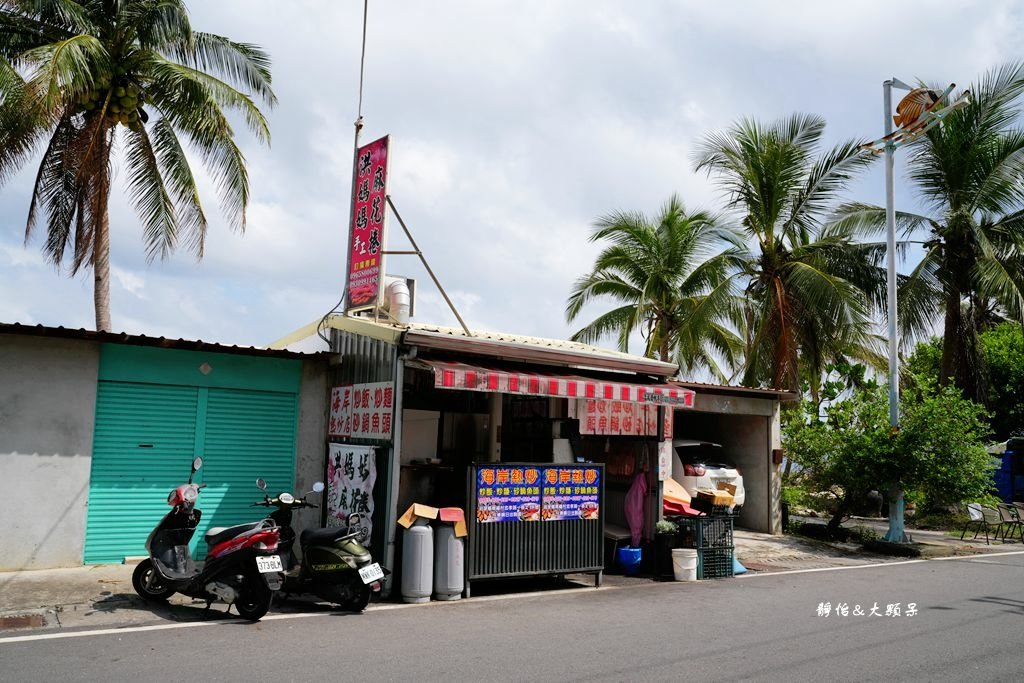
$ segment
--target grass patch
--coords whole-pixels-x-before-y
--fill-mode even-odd
[[[970,518],[964,513],[936,512],[923,512],[905,520],[906,527],[912,529],[949,531],[956,530],[962,530]]]

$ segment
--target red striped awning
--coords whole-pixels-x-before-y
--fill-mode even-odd
[[[681,387],[662,384],[646,385],[604,381],[583,377],[498,370],[455,362],[419,359],[421,363],[433,371],[435,388],[541,396],[553,396],[584,399],[597,399],[671,405],[684,408],[694,408],[695,391]]]

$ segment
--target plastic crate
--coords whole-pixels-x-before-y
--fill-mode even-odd
[[[705,517],[677,517],[673,519],[678,527],[678,541],[679,547],[694,548],[731,548],[735,545],[733,538],[734,520],[732,516],[709,516]]]
[[[734,553],[733,548],[707,548],[697,550],[698,556],[697,576],[698,580],[732,577],[734,573],[733,559]]]

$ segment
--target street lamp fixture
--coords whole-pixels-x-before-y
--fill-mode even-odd
[[[911,143],[942,122],[947,115],[970,104],[969,92],[963,92],[953,103],[947,100],[956,84],[951,84],[940,93],[925,87],[914,88],[895,78],[883,82],[885,136],[861,147],[875,154],[885,153],[886,222],[887,226],[887,304],[889,368],[889,407],[890,425],[894,431],[899,426],[899,371],[897,317],[895,217],[894,198],[894,153],[896,149]],[[895,490],[890,503],[889,528],[885,541],[903,543],[908,542],[904,525],[904,499],[902,490]],[[895,117],[892,110],[892,87],[908,91],[898,104]]]

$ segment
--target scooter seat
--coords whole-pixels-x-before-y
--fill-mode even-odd
[[[331,544],[349,533],[341,527],[328,527],[328,528],[312,529],[306,529],[301,532],[300,539],[301,546],[316,544]]]
[[[224,541],[250,530],[257,528],[262,522],[253,522],[226,527],[218,527],[210,528],[206,533],[204,537],[208,547],[212,547]]]

